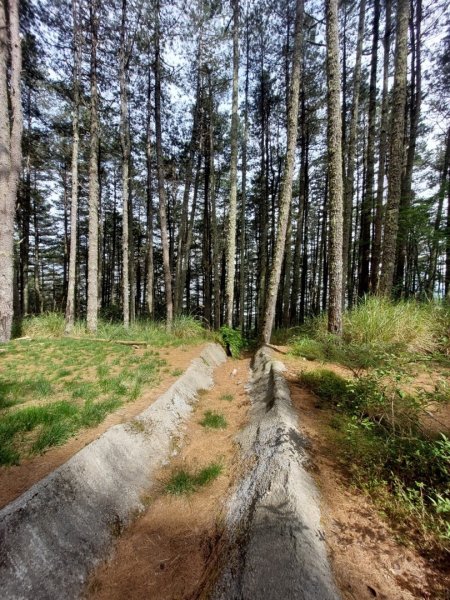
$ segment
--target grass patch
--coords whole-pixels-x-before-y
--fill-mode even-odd
[[[151,321],[147,319],[138,320],[131,324],[129,328],[124,328],[122,323],[116,323],[100,319],[96,334],[87,333],[84,322],[77,322],[71,335],[75,337],[79,337],[88,339],[93,337],[108,340],[125,340],[145,342],[154,346],[175,346],[183,344],[197,344],[207,339],[212,340],[216,336],[203,327],[201,322],[189,316],[181,316],[174,319],[171,330],[167,331],[165,322]],[[47,313],[43,315],[27,317],[20,323],[20,335],[33,338],[48,339],[63,338],[65,334],[65,321],[63,313]]]
[[[144,388],[157,384],[164,363],[154,351],[115,344],[107,344],[89,339],[74,340],[62,337],[57,339],[15,340],[4,346],[5,351],[2,355],[2,369],[0,373],[0,464],[10,465],[20,462],[21,457],[42,452],[48,448],[63,443],[81,428],[97,426],[110,413],[126,402],[136,400]]]
[[[178,377],[182,375],[184,371],[181,369],[174,369],[171,371],[171,375],[175,377]]]
[[[223,466],[218,463],[212,463],[199,471],[193,473],[183,469],[178,470],[174,472],[165,487],[165,492],[174,495],[182,495],[191,493],[215,480],[223,471]]]
[[[225,393],[221,395],[219,399],[221,400],[230,402],[234,400],[234,395],[230,393]]]
[[[204,417],[200,422],[201,425],[206,428],[217,429],[223,429],[227,427],[227,422],[225,418],[222,414],[211,411],[207,411],[204,413]]]
[[[228,354],[235,358],[240,358],[242,352],[245,346],[245,341],[240,331],[224,325],[220,329],[221,339],[222,337],[222,342],[225,347]]]

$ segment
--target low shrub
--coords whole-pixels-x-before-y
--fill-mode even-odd
[[[222,341],[226,349],[228,354],[235,358],[240,358],[241,353],[245,346],[245,341],[240,331],[229,327],[225,325],[220,328],[220,332],[222,339]]]

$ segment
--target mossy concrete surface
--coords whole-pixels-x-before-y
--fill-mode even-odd
[[[143,506],[141,496],[152,484],[152,475],[170,456],[172,434],[179,435],[182,422],[189,416],[198,391],[213,386],[213,369],[226,360],[225,351],[217,344],[208,344],[200,355],[170,389],[132,422],[114,426],[47,477],[39,482],[15,501],[0,511],[0,596],[8,600],[78,598],[90,570],[107,555],[113,539]]]

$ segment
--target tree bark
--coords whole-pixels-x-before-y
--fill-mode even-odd
[[[407,70],[408,36],[409,0],[398,0],[394,82],[390,129],[390,145],[388,179],[388,191],[382,252],[382,266],[379,287],[379,294],[389,296],[392,290],[395,264],[398,227],[399,208],[401,192],[404,145],[404,134]]]
[[[21,145],[23,125],[21,97],[21,76],[22,62],[21,43],[19,29],[19,9],[18,0],[8,0],[9,29],[6,18],[6,0],[1,0],[0,6],[0,193],[0,343],[9,341],[11,334],[14,308],[14,262],[13,251],[14,221],[18,186],[21,169],[22,155]],[[9,72],[9,89],[8,86],[8,63],[10,67]]]
[[[147,174],[146,183],[147,205],[147,258],[146,293],[146,300],[147,308],[150,318],[154,318],[154,266],[153,243],[153,207],[152,184],[152,159],[151,136],[151,89],[150,70],[148,76],[147,120],[146,141],[146,164]]]
[[[326,16],[327,70],[328,92],[327,96],[328,106],[328,174],[329,206],[329,294],[328,317],[328,331],[340,335],[342,331],[342,319],[343,243],[343,188],[342,165],[342,128],[340,104],[340,81],[337,0],[326,0]]]
[[[304,4],[304,0],[296,0],[296,8],[294,46],[292,61],[291,86],[289,92],[289,106],[287,116],[287,148],[286,159],[280,193],[278,225],[273,264],[271,270],[265,314],[261,340],[264,344],[269,344],[273,325],[279,284],[286,240],[286,235],[292,196],[292,185],[297,137],[299,97],[301,70],[301,62]]]
[[[360,5],[356,57],[353,78],[353,94],[347,153],[347,165],[344,189],[343,241],[342,282],[343,304],[347,287],[347,283],[349,270],[349,258],[350,242],[352,235],[352,218],[354,187],[354,180],[356,149],[359,109],[359,102],[361,83],[361,65],[364,34],[365,12],[365,0],[360,0]]]
[[[238,149],[238,128],[239,124],[238,109],[238,85],[239,63],[239,0],[233,0],[233,73],[232,96],[231,135],[230,189],[230,194],[228,218],[228,230],[226,271],[227,275],[226,286],[226,322],[229,327],[233,327],[234,285],[235,274],[236,240],[237,202],[237,171]]]
[[[99,20],[98,11],[99,6],[97,0],[93,0],[90,6],[91,46],[90,82],[91,92],[90,117],[90,145],[89,168],[89,233],[88,266],[87,319],[87,330],[94,333],[97,329],[98,313],[98,222],[99,188],[98,160],[99,154],[99,127],[98,104],[97,69],[98,24]]]
[[[160,46],[160,25],[159,21],[160,13],[160,4],[157,0],[157,19],[155,37],[155,120],[156,142],[157,175],[158,181],[159,211],[161,231],[161,235],[166,303],[166,326],[169,331],[172,328],[173,314],[172,279],[170,262],[169,237],[167,219],[167,200],[165,188],[162,142],[161,117],[161,69]]]
[[[73,136],[72,141],[71,178],[71,202],[70,225],[70,243],[69,264],[68,287],[65,318],[66,319],[65,328],[66,333],[70,333],[73,329],[75,317],[75,291],[76,279],[77,245],[78,203],[78,165],[79,143],[79,116],[80,94],[81,46],[82,42],[80,32],[78,0],[72,0],[73,30],[73,55],[74,59],[73,72],[73,92],[72,125]]]
[[[371,213],[373,206],[373,194],[375,171],[375,151],[376,117],[377,77],[378,51],[379,31],[380,9],[380,0],[375,0],[374,5],[373,25],[369,95],[368,120],[368,133],[366,157],[366,162],[367,166],[363,198],[361,209],[361,222],[359,242],[359,257],[358,296],[362,296],[369,291],[370,283],[369,274],[370,259]]]
[[[383,85],[381,111],[378,172],[377,181],[377,187],[373,241],[371,261],[371,292],[375,294],[378,290],[381,255],[382,232],[383,224],[383,211],[384,179],[386,171],[386,159],[388,147],[389,96],[388,98],[389,61],[391,38],[391,0],[386,0],[385,9],[385,29],[383,41],[384,52],[383,73]]]

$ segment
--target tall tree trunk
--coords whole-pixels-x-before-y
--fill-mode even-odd
[[[146,162],[147,176],[146,183],[147,205],[147,263],[146,286],[146,302],[147,308],[150,318],[154,318],[154,267],[153,244],[153,208],[152,185],[152,159],[151,136],[151,87],[150,70],[148,76],[147,118],[146,141]]]
[[[430,297],[433,297],[437,270],[437,263],[439,251],[440,233],[443,209],[445,196],[449,189],[450,167],[450,126],[446,136],[445,152],[438,195],[438,205],[436,217],[434,225],[433,238],[431,243],[430,264],[428,275],[425,285],[425,290]],[[450,220],[450,214],[446,216]],[[450,233],[448,230],[446,234]]]
[[[421,33],[422,11],[422,0],[416,0],[416,13],[412,15],[410,20],[411,40],[411,81],[409,103],[409,136],[406,157],[406,165],[402,180],[399,214],[399,224],[397,244],[397,256],[394,283],[399,293],[403,286],[407,256],[409,221],[409,209],[411,205],[412,193],[412,178],[416,148],[422,96],[421,75]],[[411,11],[414,11],[414,4],[411,0]]]
[[[261,339],[266,345],[270,340],[274,320],[277,296],[286,241],[286,235],[292,196],[292,185],[297,137],[300,80],[304,5],[304,0],[296,0],[296,7],[294,45],[292,63],[291,83],[289,93],[289,106],[287,116],[287,148],[286,159],[280,193],[278,225],[273,264],[270,277],[264,322]]]
[[[97,329],[98,311],[98,217],[99,195],[99,175],[98,168],[99,146],[98,90],[97,85],[97,59],[98,25],[99,20],[98,13],[98,0],[93,0],[90,6],[91,46],[90,85],[91,89],[90,120],[90,146],[89,169],[89,233],[87,311],[87,330],[94,333]]]
[[[122,224],[122,262],[123,268],[122,275],[123,309],[123,323],[125,328],[129,328],[130,316],[130,280],[129,273],[130,263],[129,242],[130,235],[129,226],[130,222],[129,207],[129,199],[130,193],[129,189],[130,149],[130,141],[128,107],[127,72],[128,55],[126,38],[127,24],[127,0],[122,0],[122,14],[120,36],[119,65],[120,101],[120,135],[122,154],[122,211],[123,215]]]
[[[340,81],[337,0],[326,0],[326,27],[328,99],[328,179],[329,201],[329,294],[328,317],[328,331],[340,335],[342,331],[342,319],[343,243],[343,188],[342,165],[342,130],[340,100]]]
[[[22,62],[21,43],[19,29],[19,9],[18,0],[9,0],[8,4],[9,24],[9,45],[8,41],[8,30],[6,18],[6,1],[2,0],[0,6],[0,192],[0,343],[9,341],[11,334],[13,316],[14,294],[13,290],[14,278],[13,239],[14,233],[14,219],[18,186],[21,169],[22,154],[21,145],[23,124],[20,86]],[[8,90],[8,64],[10,65],[9,94]]]
[[[401,190],[404,147],[404,134],[407,70],[408,36],[409,0],[398,0],[397,13],[397,20],[394,82],[390,129],[390,145],[388,179],[388,192],[382,253],[382,266],[378,292],[383,295],[390,295],[392,290],[395,264],[399,209]]]
[[[73,329],[75,317],[75,291],[76,279],[77,245],[78,203],[78,165],[79,143],[79,116],[80,94],[81,43],[78,0],[72,0],[73,30],[73,55],[74,59],[73,72],[73,92],[72,125],[73,136],[72,141],[71,178],[71,202],[70,225],[70,243],[69,264],[68,287],[65,318],[66,320],[65,327],[66,333],[70,333]]]
[[[248,99],[249,89],[249,58],[250,46],[249,23],[249,18],[247,13],[246,18],[246,64],[245,81],[244,122],[242,154],[242,193],[241,204],[240,227],[241,234],[240,237],[240,278],[239,285],[240,289],[239,324],[240,331],[244,334],[245,328],[245,308],[246,286],[245,286],[247,266],[245,257],[246,239],[246,220],[245,216],[247,199],[247,156],[248,134],[249,125],[248,120],[249,103]]]
[[[375,170],[375,151],[376,117],[377,75],[379,31],[380,9],[380,0],[375,0],[374,5],[373,25],[369,95],[368,120],[368,133],[366,159],[367,167],[365,181],[365,185],[361,210],[361,223],[359,241],[359,257],[358,296],[362,296],[369,291],[370,283],[369,276],[370,254],[371,214],[373,206],[373,194]]]
[[[167,219],[167,202],[164,179],[164,172],[162,142],[161,117],[161,69],[160,46],[160,7],[159,0],[157,0],[157,17],[155,43],[155,118],[156,142],[156,150],[159,206],[159,210],[161,234],[166,304],[166,326],[169,331],[172,327],[173,315],[172,280],[170,260],[169,241],[169,237]]]
[[[365,0],[360,0],[360,5],[356,57],[353,76],[353,93],[350,126],[347,153],[347,165],[344,189],[343,241],[342,281],[343,303],[345,296],[349,271],[349,258],[350,242],[352,234],[352,218],[354,187],[354,179],[357,135],[359,111],[359,100],[361,84],[361,65],[364,34],[365,12]]]
[[[232,96],[231,135],[230,191],[228,222],[227,256],[226,269],[227,276],[226,285],[226,321],[228,326],[232,328],[233,322],[234,290],[236,246],[237,197],[237,171],[238,149],[238,128],[239,124],[238,109],[238,85],[239,63],[239,0],[232,0],[233,4],[233,73]]]
[[[383,224],[383,209],[384,181],[386,170],[386,161],[388,146],[389,99],[388,97],[389,69],[389,62],[391,39],[391,0],[386,0],[385,7],[385,30],[383,40],[384,53],[383,72],[383,85],[381,111],[380,133],[379,148],[379,163],[377,181],[377,188],[374,225],[372,254],[371,261],[371,287],[372,293],[376,293],[378,290],[381,255],[382,232]]]

